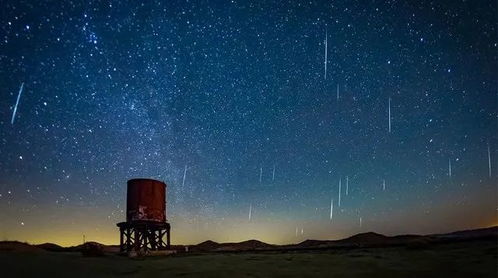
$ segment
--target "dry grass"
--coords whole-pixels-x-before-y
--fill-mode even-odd
[[[0,266],[2,277],[157,277],[271,277],[470,277],[497,277],[497,240],[487,240],[423,246],[423,248],[412,249],[403,247],[319,251],[311,252],[237,253],[205,254],[139,259],[131,259],[114,255],[97,258],[87,258],[78,253],[26,252],[0,252]]]

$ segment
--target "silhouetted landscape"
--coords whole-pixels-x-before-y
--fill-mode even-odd
[[[0,39],[0,241],[0,278],[23,277],[380,277],[421,278],[498,277],[498,131],[498,46],[497,1],[293,1],[93,1],[1,0]]]
[[[446,234],[386,236],[371,232],[358,234],[341,240],[306,240],[298,244],[282,245],[274,245],[255,240],[251,240],[235,243],[218,243],[210,240],[194,245],[188,245],[188,253],[184,245],[171,246],[177,253],[167,256],[129,258],[118,254],[119,245],[104,245],[94,242],[88,242],[79,246],[63,247],[50,243],[35,245],[14,241],[0,241],[0,260],[6,277],[40,276],[45,277],[66,277],[70,275],[74,277],[148,277],[153,275],[214,277],[267,277],[270,272],[272,276],[299,277],[308,276],[329,277],[331,272],[348,277],[387,277],[409,275],[403,277],[440,277],[443,273],[447,277],[497,277],[498,226],[480,229],[461,231]],[[86,253],[90,246],[97,247],[102,253]]]

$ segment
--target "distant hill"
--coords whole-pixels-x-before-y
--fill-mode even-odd
[[[102,248],[103,251],[107,253],[118,253],[119,251],[119,245],[106,245],[96,242],[88,241],[90,242],[86,242],[83,244],[79,245],[65,248],[66,251],[68,251],[80,252],[84,249],[88,248],[90,245],[93,246],[97,246],[98,248]]]
[[[17,252],[44,252],[45,250],[39,247],[25,243],[17,241],[1,241],[0,244],[0,252],[2,251]]]
[[[209,240],[203,242],[198,244],[191,247],[193,249],[191,250],[202,251],[211,251],[216,249],[219,248],[220,244],[216,242]]]
[[[443,238],[448,238],[469,239],[475,238],[492,237],[496,237],[498,233],[498,226],[497,226],[492,227],[479,229],[468,230],[458,231],[450,233],[444,234],[439,234],[433,235],[434,237]]]
[[[269,248],[274,247],[274,245],[269,244],[256,240],[252,239],[254,240],[249,240],[237,243],[222,243],[220,247],[218,249],[219,251],[223,251],[242,250],[240,251],[255,250]]]
[[[335,242],[336,241],[330,240],[306,240],[302,242],[294,245],[286,245],[290,247],[306,248],[322,246],[325,246]]]
[[[319,249],[373,247],[406,246],[412,248],[417,248],[428,244],[470,240],[488,239],[493,238],[498,240],[498,226],[493,227],[460,231],[443,234],[421,235],[409,235],[387,236],[372,232],[362,233],[340,240],[306,240],[298,244],[280,245],[274,245],[255,240],[250,240],[233,243],[219,243],[209,240],[203,242],[196,245],[188,245],[189,252],[234,252],[247,251],[296,250]],[[90,245],[100,248],[106,253],[119,253],[119,245],[105,245],[95,242],[88,242],[84,244],[70,247],[63,247],[51,243],[47,243],[36,245],[15,241],[0,241],[0,252],[40,252],[51,251],[80,252]],[[175,245],[171,247],[180,253],[185,251],[185,245]]]
[[[268,244],[257,240],[249,240],[241,242],[235,243],[219,243],[212,241],[208,240],[199,244],[191,246],[189,250],[196,251],[243,251],[256,250],[274,247],[275,245]]]
[[[48,243],[42,243],[44,244],[33,245],[39,248],[43,249],[47,251],[59,252],[67,250],[65,249],[67,248],[57,245],[58,244]]]
[[[403,245],[410,246],[415,244],[419,245],[423,243],[439,243],[448,241],[481,239],[490,238],[494,238],[498,239],[498,226],[471,230],[459,231],[446,234],[420,235],[407,235],[387,236],[372,232],[363,233],[339,240],[307,240],[295,245],[281,246],[285,248],[302,249],[330,248],[371,247],[382,247]]]
[[[342,240],[340,241],[344,242],[348,242],[358,244],[380,244],[380,245],[388,243],[389,239],[389,237],[376,233],[372,232],[369,232],[365,233],[361,233]]]

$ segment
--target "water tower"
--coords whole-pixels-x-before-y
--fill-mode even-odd
[[[140,254],[146,253],[152,250],[164,250],[170,248],[170,225],[166,219],[166,183],[151,179],[141,179],[132,179],[127,182],[127,199],[126,222],[121,222],[117,224],[120,230],[120,252],[127,252],[134,251]]]

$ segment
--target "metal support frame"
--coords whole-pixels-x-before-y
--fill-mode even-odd
[[[141,221],[135,221],[131,222],[122,222],[117,224],[120,230],[120,252],[123,253],[133,251],[142,254],[152,250],[165,250],[170,249],[170,232],[171,228],[169,223],[165,222]],[[165,240],[165,235],[166,237],[166,243]]]

